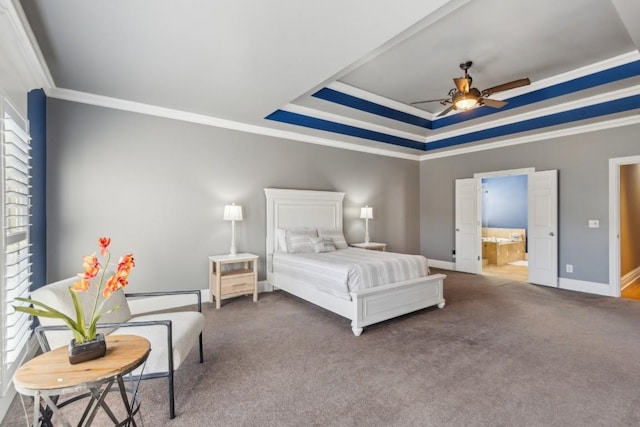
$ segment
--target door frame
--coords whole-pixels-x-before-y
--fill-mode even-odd
[[[532,173],[536,172],[535,167],[531,167],[527,168],[524,168],[494,171],[478,173],[474,173],[473,178],[477,180],[480,184],[483,178],[489,178],[502,177],[524,175],[528,175]],[[482,195],[480,194],[477,201],[478,207],[479,212],[482,212]],[[478,270],[481,274],[483,270],[482,265],[482,257],[478,261]],[[483,253],[482,252],[482,242],[481,239],[478,243],[479,247],[477,249],[479,254]],[[482,223],[481,226],[482,229]]]
[[[624,165],[635,164],[640,163],[640,156],[629,156],[627,157],[613,158],[609,159],[609,280],[610,296],[617,297],[621,297],[620,245],[620,167]]]

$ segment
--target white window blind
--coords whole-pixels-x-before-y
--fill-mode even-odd
[[[1,120],[0,139],[2,150],[1,160],[2,204],[3,231],[1,236],[2,242],[2,280],[0,293],[2,314],[1,319],[0,341],[2,346],[0,357],[1,366],[0,379],[2,395],[7,392],[15,370],[19,367],[28,351],[31,321],[28,314],[16,312],[12,307],[15,297],[28,297],[31,281],[30,215],[31,203],[30,170],[30,140],[28,123],[6,99],[2,98],[0,105]]]

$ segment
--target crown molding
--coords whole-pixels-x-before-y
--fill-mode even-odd
[[[550,139],[603,130],[632,125],[640,123],[640,114],[611,120],[607,120],[596,123],[584,125],[578,125],[564,129],[551,131],[515,138],[511,138],[501,141],[486,143],[470,147],[457,149],[452,149],[438,153],[428,154],[419,156],[420,161],[430,160],[488,150],[522,144],[537,141]]]
[[[429,143],[452,137],[473,133],[497,127],[541,117],[602,103],[631,96],[640,94],[640,85],[630,87],[617,90],[555,105],[511,116],[466,127],[458,130],[440,133],[436,135],[427,137],[424,142],[428,145]]]
[[[200,114],[193,113],[136,102],[71,90],[52,87],[45,90],[46,95],[52,98],[142,114],[199,124],[209,126],[274,137],[337,148],[384,156],[417,161],[420,156],[406,153],[399,153],[395,151],[363,146],[332,139],[318,137],[287,131],[233,121]]]
[[[14,35],[17,48],[27,62],[25,73],[31,76],[33,81],[33,88],[49,88],[56,87],[48,67],[22,8],[18,0],[0,0],[0,14],[5,14],[8,18],[13,30]]]

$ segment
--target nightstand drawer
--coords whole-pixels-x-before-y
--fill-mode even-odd
[[[232,294],[240,293],[244,292],[253,293],[255,287],[254,274],[252,273],[250,274],[236,275],[232,276],[222,277],[221,284],[221,292],[222,296]]]

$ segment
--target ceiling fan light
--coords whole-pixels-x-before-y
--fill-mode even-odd
[[[478,104],[479,98],[471,94],[467,93],[468,94],[462,94],[455,99],[454,102],[456,109],[467,110],[473,107]]]

